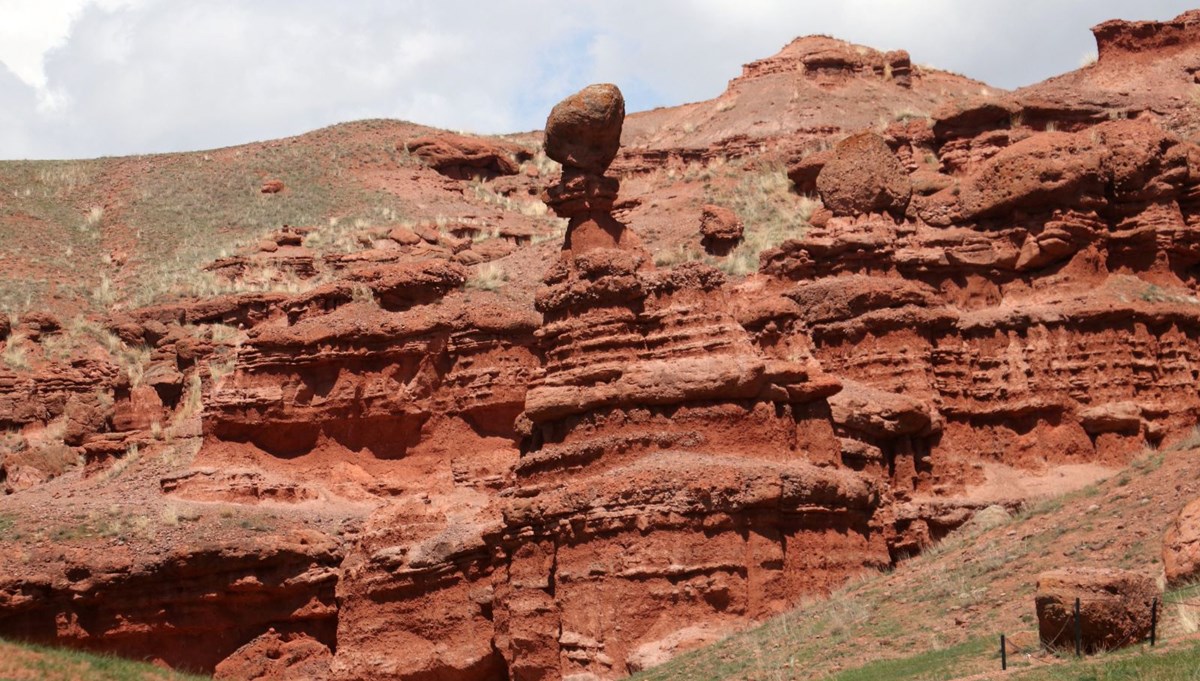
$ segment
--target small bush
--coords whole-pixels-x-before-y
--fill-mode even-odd
[[[0,359],[9,367],[16,370],[29,370],[30,364],[25,345],[27,339],[24,334],[17,332],[10,335],[6,342],[3,352],[0,352]]]
[[[712,195],[709,202],[728,206],[737,213],[744,223],[743,241],[717,266],[728,274],[738,276],[750,274],[758,270],[760,253],[778,246],[787,240],[801,238],[808,228],[808,221],[819,206],[818,200],[796,194],[783,166],[773,166],[757,173],[744,176],[733,193]]]
[[[114,462],[101,476],[101,480],[107,482],[115,479],[121,476],[123,472],[131,466],[138,462],[140,458],[140,450],[138,444],[131,444],[126,449],[125,454]]]
[[[494,291],[500,290],[508,280],[508,276],[501,266],[494,262],[490,262],[479,266],[476,270],[474,275],[465,283],[467,287],[481,290]]]

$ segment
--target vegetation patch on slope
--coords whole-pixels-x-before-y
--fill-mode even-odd
[[[148,664],[111,656],[99,655],[72,650],[17,643],[0,640],[0,679],[8,681],[198,681],[207,677],[197,676],[170,671]]]
[[[1009,655],[1009,670],[1028,668],[1033,680],[1047,664],[1060,668],[1056,659],[1039,651],[1034,599],[1037,575],[1044,570],[1073,565],[1126,568],[1160,576],[1161,537],[1180,509],[1200,493],[1200,451],[1177,448],[1143,455],[1120,474],[1067,495],[1040,502],[1002,525],[986,529],[960,530],[920,556],[904,562],[888,573],[873,573],[761,625],[637,675],[636,679],[703,681],[723,679],[834,679],[841,681],[884,679],[952,679],[999,670],[999,634],[1028,654]],[[1160,621],[1160,641],[1168,644],[1190,638],[1197,632],[1197,608],[1177,602],[1180,594],[1168,594]],[[1080,667],[1081,678],[1144,678],[1100,675],[1103,667]],[[1115,675],[1132,662],[1110,655]],[[1168,670],[1172,662],[1155,662]],[[1191,677],[1145,676],[1149,678],[1187,678]]]

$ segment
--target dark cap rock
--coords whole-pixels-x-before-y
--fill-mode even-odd
[[[618,87],[611,84],[595,84],[587,87],[563,100],[553,108],[547,120],[545,130],[545,149],[548,156],[566,167],[579,169],[590,173],[603,174],[618,152],[625,111],[624,99]]]

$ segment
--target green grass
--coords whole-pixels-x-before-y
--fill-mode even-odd
[[[666,176],[670,180],[704,181],[704,202],[730,208],[743,222],[743,240],[725,256],[708,256],[695,242],[676,244],[655,253],[655,265],[669,267],[685,262],[702,261],[734,276],[744,276],[758,271],[760,254],[789,240],[802,238],[809,227],[808,220],[821,204],[818,200],[796,194],[783,165],[762,166],[740,160],[700,166],[692,164],[680,174],[669,172]]]
[[[47,681],[197,681],[206,677],[168,671],[148,664],[111,656],[29,644],[17,643],[0,640],[0,679],[36,679]]]
[[[29,266],[38,277],[26,271],[0,278],[0,312],[19,313],[57,299],[84,301],[91,310],[102,311],[114,304],[141,305],[192,294],[195,287],[211,287],[200,267],[249,244],[284,225],[331,227],[397,222],[408,208],[397,197],[380,189],[370,189],[355,178],[355,171],[363,167],[400,167],[418,162],[395,148],[394,121],[362,121],[349,126],[334,126],[297,138],[213,151],[80,161],[0,161],[0,186],[6,192],[0,204],[0,251]],[[268,178],[283,180],[287,190],[271,196],[258,190]],[[131,258],[123,267],[113,263],[109,252],[122,249]]]
[[[379,191],[369,191],[340,178],[355,157],[347,141],[345,149],[334,144],[344,155],[319,156],[308,145],[292,144],[259,145],[234,152],[234,159],[222,161],[221,172],[215,174],[209,154],[187,154],[159,163],[139,176],[129,208],[129,226],[137,230],[139,251],[150,264],[139,289],[126,292],[135,304],[146,304],[174,294],[190,294],[200,266],[255,241],[284,225],[328,225],[330,218],[338,217],[341,224],[385,223],[397,219],[399,212],[396,199]],[[283,180],[287,190],[277,194],[262,194],[257,190],[266,177]],[[363,153],[388,153],[383,149],[368,148]]]
[[[966,660],[984,655],[993,647],[998,661],[999,656],[998,644],[983,638],[938,650],[924,652],[907,658],[878,661],[859,668],[846,671],[830,677],[831,681],[920,681],[953,678]]]
[[[914,558],[900,562],[891,572],[869,573],[823,598],[813,598],[787,613],[637,675],[636,679],[707,681],[718,680],[832,679],[842,681],[951,679],[999,670],[998,635],[1004,633],[1024,647],[1037,646],[1037,624],[1032,603],[1037,574],[1069,560],[1072,564],[1118,566],[1152,573],[1158,561],[1156,543],[1166,525],[1187,499],[1182,497],[1162,509],[1140,502],[1144,494],[1194,470],[1196,453],[1163,454],[1152,450],[1136,460],[1120,475],[1032,505],[1005,523],[989,528],[964,528]],[[1174,603],[1191,592],[1181,590],[1168,593],[1160,621],[1160,643],[1181,646],[1200,625],[1200,607],[1189,611]],[[1113,518],[1148,530],[1145,534],[1098,532],[1099,527]],[[1108,678],[1119,679],[1134,651],[1107,656],[1098,662],[1116,665]],[[1021,656],[1009,659],[1010,667],[1041,668],[1037,661]],[[1156,675],[1159,667],[1170,670],[1169,662],[1152,662],[1145,678],[1176,678]]]
[[[1159,652],[1143,647],[1080,660],[1073,660],[1062,664],[1042,667],[1016,673],[1008,678],[1024,681],[1200,681],[1200,645],[1194,644]]]

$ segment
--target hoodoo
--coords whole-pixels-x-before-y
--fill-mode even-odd
[[[529,430],[506,515],[512,552],[505,569],[509,579],[497,591],[497,643],[514,678],[550,678],[585,673],[613,679],[658,661],[667,643],[691,645],[716,637],[736,623],[779,611],[804,594],[823,591],[860,568],[887,564],[887,546],[874,515],[881,491],[864,475],[831,467],[839,455],[825,398],[840,387],[809,359],[804,337],[765,349],[735,320],[724,292],[725,275],[696,262],[667,271],[655,270],[628,228],[609,214],[617,184],[600,175],[605,163],[572,167],[575,158],[610,160],[614,152],[603,132],[621,126],[607,115],[612,106],[597,106],[591,125],[576,124],[591,146],[563,152],[563,182],[549,190],[555,209],[570,221],[562,259],[549,270],[536,302],[545,319],[537,333],[545,364],[526,395],[525,415]],[[576,112],[589,95],[620,101],[613,86],[592,86],[556,107],[546,127],[550,153],[564,111]]]

